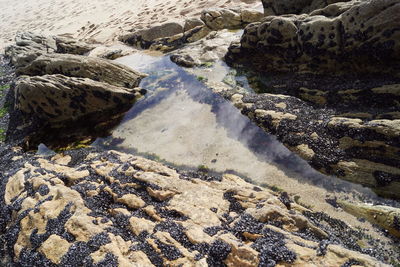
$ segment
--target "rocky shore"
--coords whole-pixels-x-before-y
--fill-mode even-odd
[[[283,264],[295,266],[313,265],[344,266],[358,265],[367,266],[387,266],[378,260],[388,261],[390,254],[377,241],[367,237],[345,224],[320,213],[316,213],[293,202],[285,192],[279,194],[254,186],[233,175],[212,176],[199,172],[180,172],[156,162],[139,157],[113,151],[99,152],[92,150],[78,150],[52,156],[39,156],[5,146],[0,153],[3,169],[1,183],[0,237],[2,245],[0,252],[3,265],[10,266],[14,263],[24,266],[31,266],[33,258],[36,266],[66,266],[161,266],[182,264],[192,266],[272,266]],[[368,239],[368,245],[359,245],[353,241],[363,242]]]
[[[338,200],[329,200],[333,205],[374,224],[384,230],[391,241],[387,243],[326,214],[296,201],[285,191],[268,189],[253,185],[236,175],[211,173],[206,170],[191,171],[179,169],[135,155],[111,150],[103,150],[88,146],[96,137],[108,135],[130,108],[146,94],[146,90],[139,87],[146,75],[110,60],[135,50],[114,50],[80,41],[64,36],[48,36],[27,32],[17,34],[14,44],[6,48],[0,71],[0,163],[0,265],[9,266],[391,266],[399,263],[400,211],[397,207],[375,206]],[[198,18],[170,22],[122,34],[119,40],[136,48],[163,51],[174,62],[193,74],[200,70],[213,70],[217,62],[225,61],[234,71],[243,73],[249,83],[247,87],[234,74],[219,81],[201,80],[214,92],[224,97],[265,131],[273,134],[288,148],[306,160],[318,171],[369,187],[382,196],[400,199],[400,98],[399,94],[400,48],[400,4],[393,0],[348,1],[344,2],[300,1],[295,5],[290,1],[264,0],[264,12],[242,8],[204,10]],[[55,150],[43,149],[42,143]]]
[[[206,83],[210,89],[226,98],[267,132],[275,135],[290,149],[308,161],[313,167],[326,174],[332,175],[373,188],[378,194],[388,197],[399,198],[400,187],[399,128],[399,74],[398,18],[399,4],[395,1],[362,1],[336,2],[326,6],[320,2],[304,3],[304,10],[311,10],[309,15],[284,15],[302,12],[291,6],[278,8],[279,3],[264,3],[266,16],[262,18],[254,12],[251,18],[258,21],[247,25],[239,41],[236,34],[226,30],[235,28],[239,29],[245,25],[238,22],[241,14],[248,11],[220,10],[205,10],[201,17],[207,29],[210,33],[202,39],[188,43],[174,43],[172,49],[168,38],[155,39],[154,43],[164,43],[150,48],[164,51],[174,49],[170,54],[172,61],[185,67],[211,66],[221,59],[244,73],[251,87],[245,88],[233,78],[228,82]],[[272,9],[279,13],[271,16]],[[218,21],[218,26],[212,25],[213,21]],[[177,40],[176,34],[169,39]]]

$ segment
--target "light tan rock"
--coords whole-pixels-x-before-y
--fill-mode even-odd
[[[69,242],[57,235],[52,234],[45,242],[44,242],[38,250],[40,252],[44,254],[49,260],[55,264],[60,264],[62,256],[67,253],[71,245]]]

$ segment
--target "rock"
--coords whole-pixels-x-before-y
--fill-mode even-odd
[[[235,29],[241,28],[242,24],[241,16],[240,14],[240,10],[229,9],[217,8],[212,8],[214,9],[209,9],[202,11],[201,18],[206,25],[213,30],[218,30],[230,28]]]
[[[374,224],[378,225],[389,231],[390,234],[397,237],[400,237],[400,209],[392,207],[378,205],[374,206],[365,204],[355,204],[344,201],[338,201],[339,206],[343,208],[347,212],[351,213],[355,216],[367,219],[369,221]]]
[[[133,88],[138,86],[142,78],[146,77],[146,75],[133,70],[121,64],[98,58],[66,54],[46,54],[38,57],[25,67],[16,68],[16,73],[19,75],[29,75],[33,76],[37,75],[56,74],[60,74],[71,77],[89,78],[93,80],[117,86],[129,88]]]
[[[82,265],[135,266],[175,266],[179,265],[198,266],[253,266],[271,264],[288,264],[299,266],[312,262],[318,265],[328,263],[333,266],[340,266],[350,261],[367,266],[387,266],[363,252],[380,251],[374,254],[384,259],[378,246],[373,249],[358,247],[359,252],[344,248],[338,235],[343,235],[342,231],[336,232],[327,224],[322,229],[298,211],[294,202],[290,211],[273,192],[257,188],[236,176],[228,174],[212,178],[200,173],[196,174],[176,171],[159,163],[135,156],[113,151],[88,153],[82,150],[66,152],[72,157],[73,164],[60,166],[48,157],[39,158],[26,155],[13,162],[10,149],[0,154],[7,162],[0,187],[0,239],[5,242],[0,252],[0,259],[8,257],[12,264],[26,265],[34,255],[36,264]],[[175,193],[163,200],[153,199],[150,190]],[[77,179],[70,180],[63,174],[87,169],[86,174]],[[131,208],[131,202],[118,199],[140,199],[144,202]],[[323,252],[319,254],[321,237],[328,244]],[[356,238],[347,227],[348,238]],[[55,170],[63,167],[63,173]],[[336,245],[330,244],[332,238]],[[371,238],[370,243],[377,242]]]
[[[135,32],[126,34],[126,35],[120,37],[120,40],[128,44],[141,48],[147,49],[155,39],[173,36],[177,34],[182,34],[184,31],[184,24],[180,22],[168,22],[145,29],[139,30]]]
[[[400,26],[398,15],[400,11],[400,4],[395,0],[386,1],[380,0],[352,2],[352,6],[342,13],[334,17],[299,15],[273,16],[266,17],[262,22],[253,23],[247,26],[241,40],[240,45],[233,44],[227,57],[228,62],[235,63],[248,63],[262,71],[287,72],[308,72],[329,74],[333,72],[340,74],[345,74],[351,71],[358,73],[390,73],[397,76],[399,68],[398,63],[400,56],[399,32],[394,30]]]
[[[267,16],[273,15],[296,14],[303,14],[312,12],[313,10],[325,8],[327,6],[333,5],[339,1],[341,5],[350,0],[331,0],[327,1],[317,0],[276,0],[261,0],[264,8],[264,15]]]
[[[263,14],[259,11],[248,9],[229,9],[217,8],[202,11],[201,19],[193,18],[187,19],[183,25],[179,22],[171,22],[156,26],[146,29],[137,31],[123,35],[118,39],[123,42],[140,48],[147,49],[158,50],[167,52],[181,47],[185,44],[195,42],[205,37],[214,30],[231,29],[238,29],[242,28],[249,23],[261,20]]]
[[[156,39],[149,47],[150,50],[156,50],[166,52],[179,48],[186,44],[190,43],[195,42],[207,36],[211,31],[208,27],[204,26],[198,26],[190,30],[189,30],[182,34],[178,34],[170,37]]]
[[[95,46],[93,45],[88,44],[84,42],[77,41],[76,39],[70,37],[62,36],[55,36],[54,38],[56,42],[57,48],[57,53],[62,53],[80,55],[84,55],[86,54],[95,48]]]
[[[29,32],[25,32],[21,33],[17,33],[15,39],[16,43],[5,48],[5,55],[10,58],[12,64],[16,66],[23,66],[27,64],[40,55],[47,53],[55,52],[57,50],[57,46],[55,41],[53,37],[46,36]]]
[[[51,36],[46,36],[41,34],[37,34],[32,32],[20,32],[16,34],[15,41],[17,46],[26,47],[30,47],[41,50],[45,50],[49,52],[55,52],[57,49],[57,44],[55,39]]]
[[[203,21],[201,19],[197,18],[189,18],[185,20],[185,22],[183,32],[184,32],[188,31],[199,26],[203,26],[205,25]]]
[[[67,121],[73,121],[89,117],[100,122],[102,117],[98,113],[116,113],[121,112],[121,108],[132,105],[142,94],[141,88],[128,89],[123,87],[119,87],[85,78],[81,78],[69,77],[57,74],[58,75],[48,75],[28,77],[29,76],[22,76],[17,80],[15,88],[15,108],[25,113],[27,117],[36,116],[47,122],[61,124]]]
[[[10,57],[12,64],[16,66],[24,66],[30,63],[37,57],[44,54],[53,53],[65,53],[82,55],[89,52],[90,50],[94,49],[95,46],[80,42],[68,37],[58,36],[47,36],[30,32],[23,32],[17,34],[15,38],[15,45],[11,45],[5,48],[5,52],[6,56]]]
[[[89,52],[88,55],[90,57],[97,57],[112,60],[114,60],[120,57],[126,56],[135,52],[136,52],[133,48],[126,46],[113,46],[109,47],[105,46],[99,46]]]
[[[253,22],[260,21],[264,15],[260,12],[255,10],[247,9],[232,9],[216,8],[209,9],[202,11],[201,18],[205,24],[212,30],[233,29],[238,29],[242,28],[249,23]]]
[[[123,115],[139,97],[143,95],[146,91],[136,87],[146,75],[135,71],[123,65],[104,59],[79,55],[63,54],[59,52],[68,53],[83,54],[88,52],[94,47],[65,37],[47,37],[30,34],[23,34],[16,37],[16,44],[7,48],[7,54],[16,68],[17,75],[21,75],[13,88],[14,98],[10,102],[14,108],[10,114],[10,122],[7,132],[7,140],[22,145],[26,149],[36,149],[41,142],[52,148],[65,148],[78,141],[86,140],[86,143],[96,136],[105,134],[121,120]]]
[[[172,61],[179,65],[186,67],[190,67],[199,66],[203,64],[208,63],[214,62],[223,58],[228,50],[228,47],[230,43],[238,38],[237,33],[232,32],[227,30],[222,30],[220,31],[214,31],[208,34],[207,37],[186,45],[182,48],[178,49],[171,53],[170,57]]]

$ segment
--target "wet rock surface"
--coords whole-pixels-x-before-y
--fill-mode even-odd
[[[0,236],[1,242],[0,255],[4,266],[27,265],[35,258],[35,263],[47,266],[64,265],[108,266],[112,265],[129,266],[160,266],[186,264],[197,266],[272,266],[278,264],[288,264],[298,266],[312,262],[317,265],[328,264],[338,267],[353,260],[364,266],[385,266],[381,261],[389,261],[388,252],[382,249],[377,241],[369,240],[375,249],[363,248],[353,243],[351,248],[337,237],[361,238],[361,234],[342,223],[330,221],[329,216],[314,213],[294,203],[287,204],[288,196],[277,194],[244,182],[241,178],[229,174],[211,177],[204,173],[180,172],[159,163],[135,156],[113,151],[77,150],[49,157],[24,153],[18,148],[2,147],[0,153],[3,168],[0,191]],[[338,224],[349,231],[339,230]]]
[[[10,141],[19,143],[28,149],[33,148],[43,141],[47,141],[50,146],[54,141],[57,146],[67,144],[73,140],[90,138],[91,132],[98,134],[117,124],[118,120],[146,91],[137,87],[140,81],[145,75],[124,66],[105,59],[94,57],[83,56],[95,47],[66,37],[58,36],[44,36],[31,33],[21,33],[16,38],[16,44],[6,48],[6,55],[16,68],[17,79],[10,93],[11,99],[11,120],[7,135]],[[57,143],[57,139],[65,140]]]
[[[229,89],[217,92],[233,103],[244,114],[250,118],[266,131],[275,135],[291,150],[298,154],[319,171],[370,187],[379,194],[390,197],[399,198],[400,181],[398,178],[400,173],[398,153],[399,149],[399,120],[381,119],[368,120],[361,118],[354,118],[338,115],[337,110],[333,109],[315,107],[304,101],[292,96],[263,93],[258,95]]]

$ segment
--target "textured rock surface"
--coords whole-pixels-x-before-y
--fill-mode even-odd
[[[117,111],[134,103],[138,98],[142,96],[140,88],[129,89],[121,87],[113,86],[107,83],[99,82],[89,79],[70,77],[62,75],[29,76],[22,76],[17,80],[15,88],[15,108],[27,114],[27,116],[37,116],[47,122],[56,123],[61,123],[66,121],[82,119],[84,116],[94,115],[99,112],[107,113],[113,110]]]
[[[101,82],[120,87],[133,88],[138,86],[142,78],[146,77],[146,75],[133,70],[123,65],[100,58],[66,54],[46,54],[40,56],[34,60],[28,65],[24,67],[16,68],[17,75],[25,75],[36,76],[57,74],[61,74],[65,76],[73,77],[88,78],[94,81]]]
[[[337,233],[333,228],[338,222],[323,226],[315,219],[317,215],[296,204],[280,200],[284,198],[247,183],[235,175],[209,176],[199,173],[181,173],[158,163],[138,157],[112,151],[100,153],[80,151],[72,151],[67,155],[57,155],[51,158],[23,155],[15,149],[1,150],[5,171],[1,173],[0,202],[0,254],[3,263],[13,262],[23,266],[34,259],[36,264],[48,266],[60,265],[113,266],[176,266],[181,264],[191,266],[272,266],[279,264],[302,266],[306,264],[338,266],[351,262],[364,266],[385,266],[362,251],[378,255],[375,250],[363,249],[353,243],[353,248],[361,252],[356,252],[342,247],[337,241]]]
[[[399,16],[400,12],[400,3],[395,0],[386,1],[382,0],[370,0],[372,1],[353,2],[351,7],[340,15],[333,17],[301,15],[273,16],[266,17],[262,22],[254,23],[247,26],[240,43],[232,44],[227,60],[231,62],[246,62],[262,70],[271,71],[296,72],[296,71],[348,73],[350,69],[358,73],[380,73],[385,72],[398,75],[400,52],[400,32],[397,30],[400,26]]]

